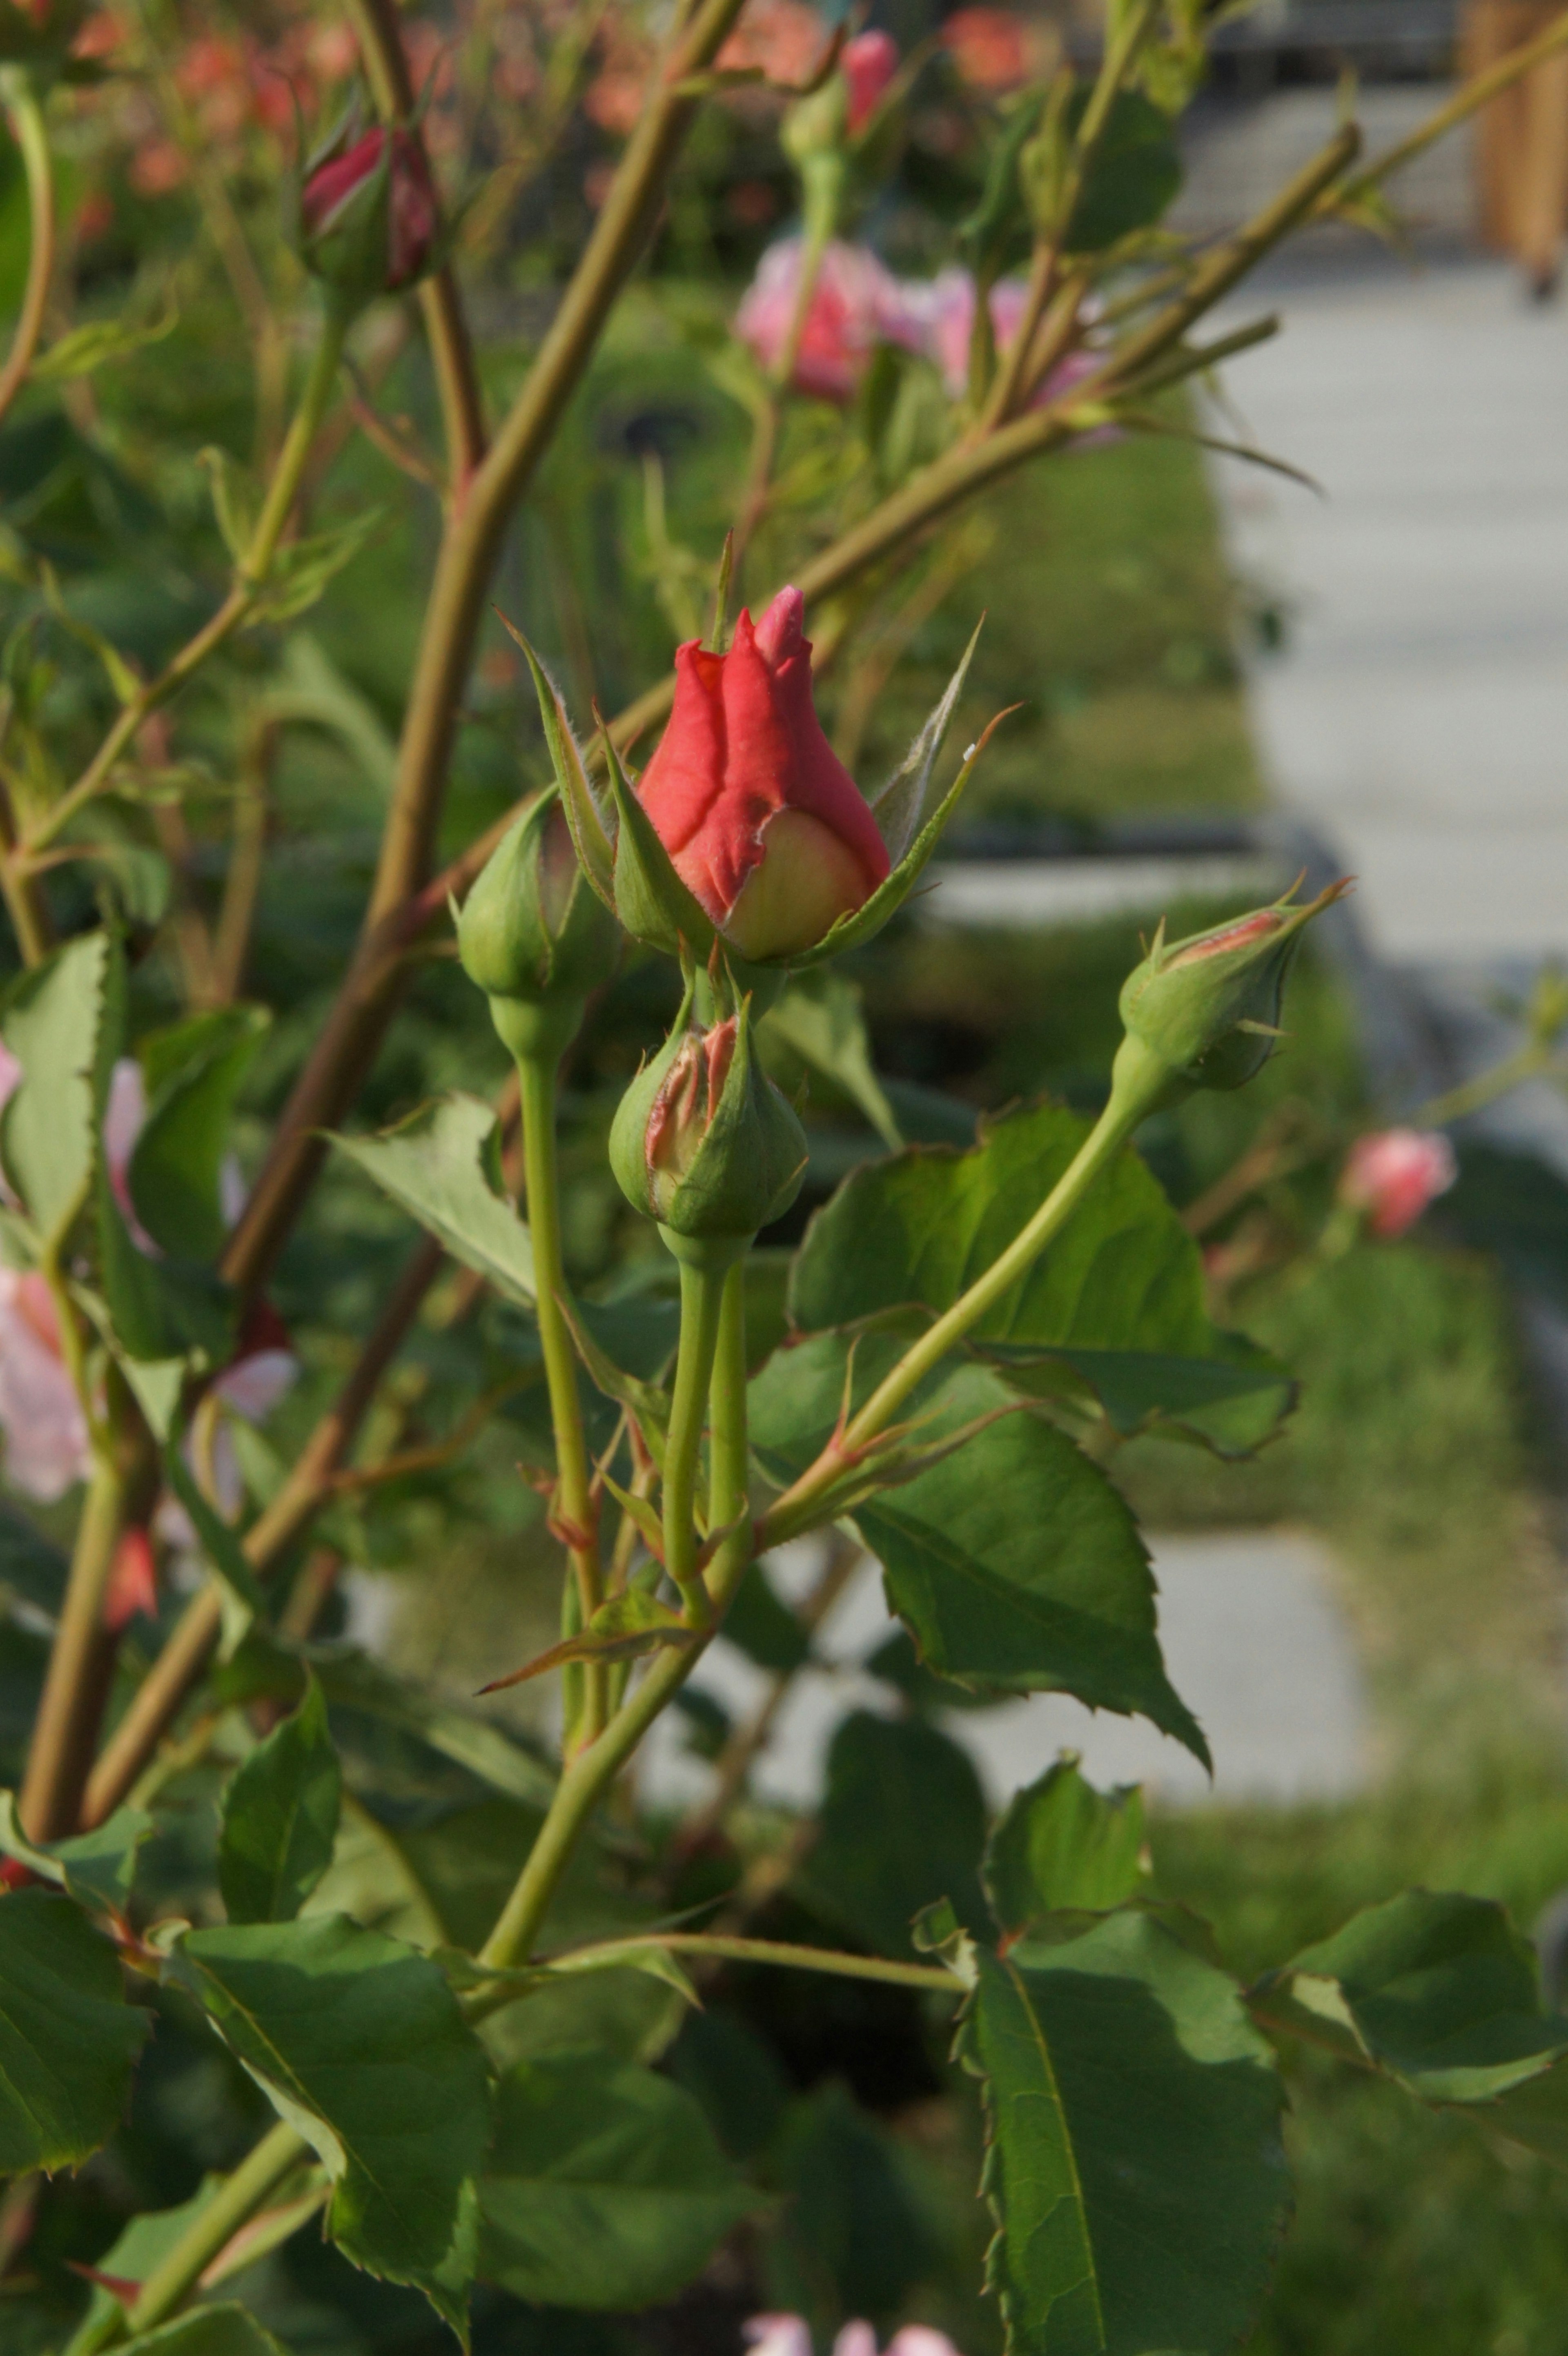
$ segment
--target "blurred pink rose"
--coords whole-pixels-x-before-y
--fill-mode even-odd
[[[899,61],[897,45],[886,32],[873,29],[857,35],[846,43],[841,54],[840,64],[849,87],[847,127],[851,134],[856,133],[872,114],[897,73]]]
[[[899,282],[899,314],[905,331],[893,337],[923,353],[938,367],[950,397],[961,398],[968,384],[970,343],[974,316],[975,286],[971,273],[953,265],[928,282]],[[997,351],[1004,351],[1020,327],[1028,294],[1021,280],[1003,280],[992,289],[989,307]],[[1057,399],[1094,372],[1101,363],[1094,354],[1075,349],[1052,369],[1032,396],[1030,406],[1038,407]]]
[[[803,2318],[789,2313],[754,2317],[744,2326],[746,2343],[751,2356],[813,2356],[810,2328]],[[960,2352],[947,2336],[926,2326],[904,2326],[886,2345],[884,2356],[960,2356]],[[834,2340],[832,2356],[877,2356],[875,2334],[870,2323],[857,2319],[843,2326]]]
[[[801,84],[820,67],[832,33],[820,12],[801,0],[749,0],[735,28],[721,48],[716,62],[721,70],[759,70],[768,82],[788,86]]]
[[[1443,1133],[1394,1129],[1360,1137],[1351,1148],[1341,1174],[1338,1192],[1341,1202],[1364,1215],[1370,1232],[1386,1239],[1405,1233],[1433,1200],[1454,1184],[1458,1171],[1453,1147]]]
[[[52,1298],[42,1275],[0,1268],[0,1428],[5,1436],[5,1472],[12,1486],[42,1504],[55,1501],[87,1472],[89,1462],[88,1431],[81,1408],[61,1357],[59,1324]]]
[[[823,254],[793,373],[795,388],[816,398],[841,402],[851,399],[878,341],[909,341],[899,284],[871,250],[834,240]],[[768,247],[736,315],[736,331],[765,368],[771,369],[779,361],[794,315],[802,254],[802,240],[789,237]]]
[[[960,9],[945,19],[940,37],[961,79],[972,88],[992,97],[1000,96],[1047,73],[1059,46],[1052,29],[1038,20],[1027,20],[1004,7],[979,5]]]

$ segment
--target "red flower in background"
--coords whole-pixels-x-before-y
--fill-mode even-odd
[[[775,957],[814,946],[837,918],[861,906],[888,874],[888,855],[867,804],[827,743],[811,702],[811,647],[802,636],[803,599],[796,588],[780,591],[757,626],[743,610],[729,653],[719,655],[693,641],[678,648],[674,708],[667,730],[639,784],[640,797],[681,879],[743,958]]]

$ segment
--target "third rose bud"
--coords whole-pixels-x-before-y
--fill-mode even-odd
[[[306,267],[352,308],[412,285],[435,265],[440,225],[438,198],[418,129],[408,124],[361,129],[350,114],[306,166],[297,202],[297,245]]]

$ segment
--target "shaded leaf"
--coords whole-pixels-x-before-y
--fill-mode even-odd
[[[141,1055],[149,1108],[130,1162],[127,1183],[138,1219],[161,1249],[179,1259],[216,1259],[228,1228],[220,1203],[220,1170],[230,1144],[233,1103],[265,1032],[269,1017],[260,1009],[230,1006],[194,1017],[143,1044]]]
[[[1144,1715],[1209,1763],[1203,1734],[1165,1678],[1156,1632],[1154,1582],[1146,1552],[1124,1500],[1069,1438],[1029,1408],[1004,1414],[1010,1396],[998,1377],[982,1367],[947,1365],[912,1401],[921,1443],[929,1446],[989,1415],[999,1416],[950,1456],[854,1505],[861,1537],[884,1566],[888,1603],[911,1629],[925,1665],[943,1676],[1003,1691],[1063,1690],[1092,1707]],[[785,1483],[810,1462],[833,1429],[843,1398],[847,1347],[843,1335],[820,1335],[776,1356],[750,1384],[751,1429],[757,1451],[771,1477]],[[896,1335],[867,1334],[854,1355],[854,1400],[865,1397],[899,1349]]]
[[[0,1584],[12,1597],[53,1619],[60,1607],[69,1564],[68,1556],[10,1501],[0,1501]]]
[[[124,1805],[89,1832],[40,1847],[30,1842],[22,1828],[12,1793],[0,1793],[0,1852],[15,1858],[91,1910],[124,1914],[134,1883],[138,1848],[154,1829],[154,1817],[141,1810]]]
[[[896,2308],[915,2282],[930,2273],[940,2258],[906,2173],[898,2142],[857,2105],[843,2084],[832,2080],[791,2103],[761,2162],[767,2182],[785,2197],[763,2247],[762,2272],[767,2299],[774,2307],[804,2312],[828,2332],[843,2313],[886,2313]]]
[[[970,1347],[993,1354],[1013,1385],[1070,1390],[1075,1376],[1124,1431],[1165,1414],[1223,1448],[1255,1447],[1293,1403],[1289,1377],[1249,1342],[1214,1327],[1206,1312],[1201,1257],[1150,1172],[1130,1149],[1117,1156],[1045,1252],[972,1332]],[[1060,1108],[1043,1103],[983,1124],[979,1144],[966,1151],[921,1147],[854,1172],[811,1224],[791,1279],[790,1307],[795,1323],[810,1332],[846,1324],[912,1303],[938,1314],[949,1308],[1017,1236],[1079,1151],[1090,1124]],[[1032,1383],[1031,1364],[1047,1367],[1043,1383]]]
[[[860,1711],[843,1720],[832,1741],[817,1836],[796,1879],[806,1901],[877,1953],[908,1959],[916,1953],[909,1933],[913,1919],[936,1901],[947,1899],[964,1925],[979,1930],[987,1921],[978,1874],[986,1832],[986,1803],[969,1756],[940,1732],[917,1719],[890,1720]]]
[[[885,1143],[896,1152],[904,1143],[897,1119],[873,1066],[859,991],[841,975],[824,967],[797,977],[768,1012],[762,1034],[764,1045],[770,1037],[780,1040],[800,1061],[822,1075],[854,1104]]]
[[[85,1205],[95,1155],[95,1105],[110,952],[108,935],[95,931],[74,939],[24,978],[4,1017],[5,1041],[22,1066],[22,1079],[5,1108],[0,1134],[5,1173],[41,1237],[68,1224]]]
[[[231,2303],[207,2306],[124,2343],[124,2356],[288,2356],[288,2352],[243,2307]]]
[[[1465,1895],[1412,1890],[1357,1915],[1332,1937],[1308,1949],[1259,1984],[1251,1998],[1260,2018],[1380,2069],[1425,2101],[1444,2104],[1488,2104],[1546,2071],[1568,2050],[1568,2020],[1542,2012],[1535,1953],[1496,1902]]]
[[[485,2057],[440,1968],[426,1956],[339,1917],[327,1916],[285,1923],[236,1925],[186,1933],[170,1955],[169,1972],[196,1997],[231,2049],[287,2121],[315,2147],[334,2184],[328,2231],[352,2262],[390,2280],[415,2284],[459,2331],[467,2308],[463,2245],[472,2227],[465,2190],[482,2162],[489,2134],[489,2099]]]
[[[171,307],[156,321],[140,325],[121,317],[89,322],[66,333],[32,361],[28,373],[31,381],[59,381],[89,375],[104,364],[121,359],[169,336],[177,323],[177,313]]]
[[[0,1898],[0,2175],[76,2166],[102,2143],[119,2124],[128,2099],[132,2067],[148,2031],[148,2016],[125,2003],[117,1953],[67,1897],[26,1889]]]
[[[314,1647],[309,1657],[330,1706],[359,1712],[413,1735],[497,1792],[540,1808],[548,1807],[555,1793],[555,1776],[548,1766],[493,1720],[439,1699],[354,1648]]]
[[[1063,240],[1064,251],[1072,253],[1099,252],[1137,230],[1151,226],[1163,217],[1180,187],[1183,172],[1171,119],[1139,91],[1123,89],[1117,92]],[[1074,93],[1067,111],[1067,125],[1075,132],[1090,100],[1087,85]]]
[[[371,506],[363,509],[332,530],[289,542],[276,552],[265,580],[255,594],[247,614],[247,622],[278,624],[294,618],[317,602],[336,575],[352,562],[383,521],[384,510]]]
[[[986,2272],[1003,2310],[1008,2356],[1054,2356],[1066,2350],[1137,2356],[1157,2351],[1218,2356],[1242,2338],[1261,2302],[1291,2197],[1279,2130],[1283,2098],[1266,2044],[1251,2025],[1234,1984],[1149,1915],[1128,1911],[1058,1947],[1018,1949],[1006,1963],[983,1954],[960,2029],[959,2055],[983,2083],[989,2145],[983,2186],[998,2222]]]
[[[1015,1940],[1043,1916],[1061,1911],[1107,1911],[1122,1905],[1137,1891],[1143,1874],[1144,1814],[1141,1791],[1133,1785],[1101,1794],[1082,1778],[1076,1755],[1065,1752],[1037,1781],[1015,1794],[991,1833],[983,1865],[983,1879],[996,1922]]]
[[[759,2204],[722,2153],[696,2101],[681,2086],[645,2069],[584,2051],[532,2059],[509,2071],[499,2089],[495,2140],[481,2187],[480,2273],[526,2300],[575,2308],[636,2309],[671,2297],[698,2272],[720,2240]]]
[[[442,1243],[456,1259],[487,1280],[506,1301],[532,1309],[535,1295],[533,1260],[527,1228],[515,1211],[491,1189],[482,1162],[498,1123],[492,1108],[460,1093],[426,1106],[401,1125],[376,1137],[335,1135],[330,1141]]]
[[[747,1568],[726,1611],[722,1633],[758,1665],[779,1674],[788,1674],[801,1666],[811,1655],[811,1641],[796,1614],[778,1596],[760,1564],[753,1563]]]
[[[231,1780],[223,1799],[218,1860],[219,1883],[230,1922],[292,1921],[332,1859],[341,1797],[341,1770],[328,1730],[325,1699],[318,1680],[308,1676],[304,1697],[242,1763]]]

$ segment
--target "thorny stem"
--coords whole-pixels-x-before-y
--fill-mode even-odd
[[[174,2316],[198,2286],[206,2269],[293,2169],[315,2157],[307,2142],[282,2120],[262,2138],[144,2280],[139,2294],[128,2310],[115,2308],[99,2326],[84,2328],[69,2345],[64,2356],[99,2356],[99,2352],[156,2328]]]
[[[34,1727],[19,1805],[22,1822],[30,1839],[44,1844],[74,1831],[104,1686],[95,1660],[101,1647],[102,1606],[124,1520],[126,1476],[115,1455],[105,1451],[95,1457],[80,1520],[64,1598]]]
[[[328,307],[305,390],[285,443],[260,514],[229,593],[208,622],[120,713],[91,763],[75,783],[24,838],[18,852],[23,861],[55,841],[67,822],[104,787],[115,765],[150,714],[168,700],[246,620],[274,556],[296,496],[309,452],[333,392],[347,322],[335,306]]]
[[[388,958],[383,927],[398,922],[425,879],[443,797],[447,762],[492,572],[510,515],[531,482],[597,343],[603,327],[652,228],[701,98],[694,78],[713,60],[739,12],[741,0],[703,0],[672,40],[578,265],[516,402],[446,524],[401,737],[396,782],[362,933],[334,1008],[280,1119],[268,1157],[226,1254],[223,1274],[243,1291],[263,1280],[315,1178],[323,1149],[319,1135],[338,1120],[369,1067],[397,998],[402,957]]]
[[[39,98],[24,73],[14,70],[0,79],[0,93],[8,123],[21,151],[29,202],[29,257],[23,302],[8,354],[0,373],[0,421],[5,416],[27,376],[37,354],[55,260],[56,221],[52,171],[46,123]]]
[[[1088,1138],[1043,1204],[990,1268],[908,1349],[843,1430],[757,1524],[756,1541],[759,1553],[812,1526],[825,1497],[853,1462],[891,1422],[919,1385],[1025,1275],[1063,1226],[1095,1180],[1154,1105],[1170,1077],[1167,1070],[1129,1038],[1118,1055],[1111,1098]]]

